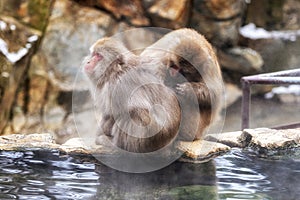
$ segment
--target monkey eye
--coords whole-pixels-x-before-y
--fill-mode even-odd
[[[180,68],[180,67],[174,64],[173,64],[169,67],[174,69],[176,70],[179,70]]]
[[[97,59],[99,61],[103,59],[103,57],[100,53],[96,52],[93,52],[92,55],[92,57]]]

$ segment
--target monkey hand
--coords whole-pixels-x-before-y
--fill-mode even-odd
[[[185,95],[193,93],[193,89],[190,83],[186,82],[186,83],[177,84],[175,90],[176,94],[183,96],[185,96]]]

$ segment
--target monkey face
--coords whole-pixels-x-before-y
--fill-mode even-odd
[[[99,40],[90,48],[90,55],[86,57],[83,63],[83,69],[87,76],[95,83],[97,82],[105,76],[105,73],[109,67],[116,63],[117,59],[118,60],[119,56],[117,55],[121,54],[114,49],[116,45],[111,42],[108,38],[104,38]]]
[[[103,57],[100,53],[94,52],[89,58],[85,65],[84,64],[84,68],[85,72],[91,74],[94,70],[99,61],[100,61],[104,58]]]
[[[168,71],[170,76],[173,77],[174,77],[178,76],[180,69],[181,68],[177,65],[174,64],[170,66]]]

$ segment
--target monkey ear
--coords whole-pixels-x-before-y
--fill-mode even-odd
[[[125,63],[125,59],[123,55],[118,55],[116,58],[116,63],[121,65]]]

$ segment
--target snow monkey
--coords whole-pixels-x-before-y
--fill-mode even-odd
[[[189,140],[200,139],[203,135],[208,126],[212,123],[220,109],[223,86],[221,71],[216,56],[210,43],[201,35],[191,29],[184,28],[170,32],[153,44],[145,49],[141,54],[140,57],[149,57],[163,63],[163,65],[149,66],[163,79],[165,84],[174,90],[178,96],[180,102],[182,113],[182,119],[180,129],[180,137],[184,140]]]
[[[91,53],[83,63],[85,71],[92,84],[91,91],[97,104],[102,117],[100,123],[100,132],[98,136],[105,135],[110,139],[112,143],[125,150],[133,152],[150,152],[160,149],[174,140],[179,133],[179,139],[191,141],[201,139],[207,128],[212,123],[220,109],[220,102],[223,86],[221,71],[215,54],[211,46],[203,36],[190,29],[180,29],[168,33],[152,45],[148,47],[139,55],[135,55],[126,48],[121,41],[114,38],[102,38],[91,47]]]
[[[83,68],[91,83],[91,92],[98,109],[102,116],[100,122],[100,128],[97,138],[102,135],[106,135],[112,143],[120,148],[130,152],[143,153],[155,151],[162,148],[173,141],[178,133],[181,119],[181,114],[179,104],[175,92],[165,85],[162,79],[151,72],[151,66],[156,65],[162,65],[161,61],[142,59],[132,53],[124,46],[122,42],[114,38],[102,38],[95,43],[91,48],[91,53],[83,62]]]

